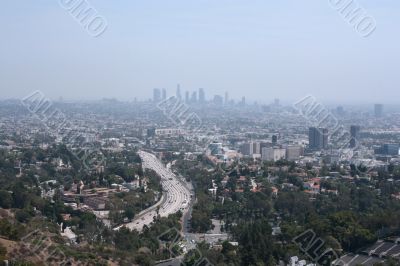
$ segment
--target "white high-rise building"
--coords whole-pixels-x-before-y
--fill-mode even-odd
[[[276,161],[287,158],[286,157],[286,149],[278,148],[272,148],[265,147],[267,148],[262,148],[262,160],[267,161]]]
[[[243,155],[250,156],[256,154],[261,154],[260,145],[260,143],[258,142],[247,142],[249,143],[245,143],[240,146],[240,150]]]
[[[286,159],[289,160],[295,160],[299,159],[299,157],[303,155],[303,147],[299,146],[294,146],[288,146],[286,149]]]

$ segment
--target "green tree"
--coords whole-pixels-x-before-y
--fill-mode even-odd
[[[6,258],[7,251],[5,247],[0,244],[0,261],[4,261]]]
[[[13,200],[12,196],[9,192],[4,190],[0,190],[0,207],[7,209],[12,207]]]
[[[134,218],[135,214],[134,209],[132,207],[128,206],[128,208],[127,206],[124,212],[126,217],[130,220],[132,220]]]
[[[17,210],[15,214],[15,217],[19,222],[24,223],[25,223],[30,220],[33,216],[33,214],[29,211],[25,209],[21,209],[23,210]]]

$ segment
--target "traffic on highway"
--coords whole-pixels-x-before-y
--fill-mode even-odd
[[[139,151],[139,155],[142,160],[142,166],[143,170],[148,169],[152,169],[160,176],[163,192],[160,201],[140,213],[129,223],[122,225],[132,230],[134,229],[141,231],[144,225],[148,226],[152,223],[154,218],[158,215],[162,217],[166,217],[171,214],[181,211],[184,213],[188,210],[191,197],[190,189],[168,168],[163,165],[153,154],[143,151]],[[122,226],[115,228],[118,229]]]

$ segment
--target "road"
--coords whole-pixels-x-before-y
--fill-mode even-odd
[[[122,225],[130,229],[142,230],[144,225],[148,226],[153,222],[153,218],[157,215],[157,208],[161,217],[166,217],[171,214],[178,212],[180,210],[185,214],[188,210],[191,197],[190,191],[186,184],[182,181],[168,168],[163,165],[153,154],[139,150],[139,155],[142,160],[142,166],[143,170],[148,169],[154,170],[160,177],[163,191],[161,200],[147,209],[137,215],[132,222]],[[114,229],[118,230],[121,226]]]

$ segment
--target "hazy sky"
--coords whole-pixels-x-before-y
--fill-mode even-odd
[[[87,0],[107,20],[108,28],[100,37],[94,38],[60,4],[60,0],[9,0],[2,2],[0,10],[0,98],[22,97],[34,90],[41,90],[51,98],[80,99],[98,99],[104,97],[113,97],[126,100],[150,98],[155,87],[168,89],[169,94],[175,93],[176,84],[180,83],[183,90],[193,90],[203,86],[208,97],[228,91],[235,99],[245,95],[249,98],[268,103],[277,97],[290,102],[310,93],[323,101],[396,103],[400,97],[400,0],[355,0],[376,22],[376,30],[367,39],[361,36],[330,3],[341,0],[240,0],[155,1],[151,0]]]

